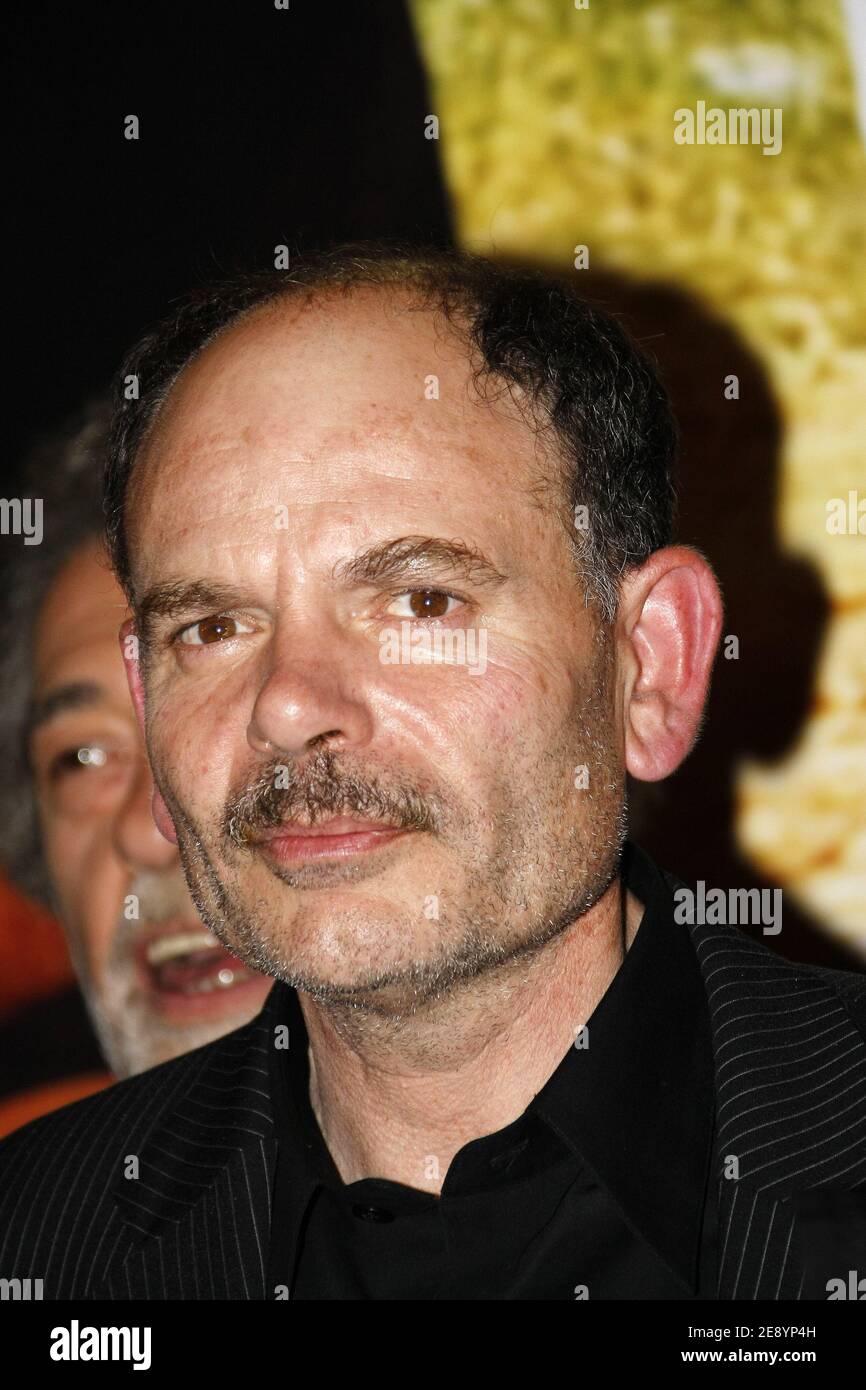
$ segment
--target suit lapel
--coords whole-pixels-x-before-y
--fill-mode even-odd
[[[718,1299],[799,1299],[806,1275],[806,1245],[797,1213],[799,1196],[820,1189],[848,1192],[866,1181],[866,1044],[831,985],[817,972],[784,959],[732,927],[692,925],[691,930],[708,997],[713,1041],[717,1104],[716,1171],[719,1183]]]
[[[113,1232],[105,1245],[107,1256],[103,1270],[97,1273],[92,1297],[185,1299],[264,1299],[270,1227],[270,1201],[276,1151],[267,1059],[273,1036],[278,989],[272,989],[260,1014],[251,1023],[189,1056],[198,1065],[178,1100],[151,1135],[140,1154],[128,1156],[138,1162],[137,1177],[121,1177],[114,1190]]]

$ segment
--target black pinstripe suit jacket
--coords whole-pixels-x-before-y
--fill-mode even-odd
[[[280,1004],[278,983],[256,1020],[221,1039],[27,1125],[0,1145],[0,1278],[42,1278],[49,1299],[263,1299],[271,1296],[266,1284],[275,1142],[267,1057]],[[866,975],[792,964],[733,927],[689,926],[707,993],[713,1038],[718,1133],[715,1160],[720,1192],[718,1299],[800,1299],[804,1294],[804,1219],[798,1209],[802,1194],[836,1190],[866,1198]],[[866,1273],[866,1249],[859,1272]]]

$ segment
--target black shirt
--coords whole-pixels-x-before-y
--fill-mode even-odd
[[[521,1116],[501,1130],[466,1143],[454,1156],[437,1196],[398,1182],[373,1177],[345,1184],[332,1160],[309,1102],[308,1038],[297,994],[284,984],[280,1017],[289,1030],[289,1049],[270,1048],[270,1061],[278,1146],[269,1261],[270,1297],[298,1299],[715,1299],[716,1185],[710,1181],[714,1112],[713,1064],[707,999],[687,926],[674,922],[672,890],[647,854],[629,843],[621,864],[625,883],[645,907],[642,922],[619,970],[587,1023],[588,1047],[572,1046]]]

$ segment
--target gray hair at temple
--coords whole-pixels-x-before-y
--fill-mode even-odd
[[[11,537],[4,542],[0,570],[0,760],[3,770],[0,786],[0,866],[12,882],[35,899],[54,908],[53,894],[43,861],[33,779],[28,756],[33,637],[38,615],[52,582],[70,555],[87,541],[102,535],[102,477],[111,411],[108,398],[92,398],[57,431],[40,436],[15,472],[15,485],[22,497],[43,499],[43,538],[39,545],[16,544]]]
[[[217,336],[262,306],[296,297],[309,301],[372,287],[404,292],[411,306],[436,310],[465,341],[476,364],[474,379],[477,390],[509,391],[535,432],[552,446],[556,513],[562,518],[586,601],[593,601],[608,623],[615,615],[622,575],[671,540],[675,506],[674,467],[679,439],[668,399],[652,365],[614,318],[590,304],[565,277],[497,263],[461,252],[377,242],[344,246],[302,256],[288,270],[245,273],[193,292],[129,351],[114,382],[116,407],[108,453],[105,500],[108,545],[116,573],[135,611],[126,528],[126,506],[135,467],[171,389],[186,366]],[[575,528],[574,517],[585,506],[586,529]]]

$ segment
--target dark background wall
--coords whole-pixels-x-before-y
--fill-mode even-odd
[[[6,191],[14,241],[6,294],[15,347],[12,398],[7,409],[7,460],[14,459],[35,431],[60,421],[113,372],[122,349],[189,284],[237,264],[271,266],[276,243],[292,248],[371,236],[396,236],[441,242],[451,239],[450,218],[438,164],[438,143],[423,138],[423,118],[431,108],[406,9],[398,0],[292,1],[289,11],[276,10],[269,0],[229,4],[63,4],[22,4],[13,22],[9,57]],[[139,116],[140,139],[124,139],[124,117]]]

